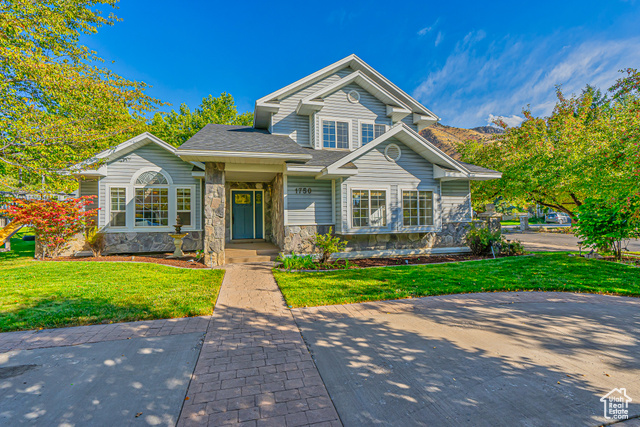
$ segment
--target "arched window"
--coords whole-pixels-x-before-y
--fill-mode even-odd
[[[168,180],[162,173],[154,171],[148,171],[141,174],[136,181],[136,185],[145,185],[143,186],[152,185],[168,185]]]

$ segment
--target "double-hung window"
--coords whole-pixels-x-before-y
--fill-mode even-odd
[[[387,225],[386,204],[386,190],[364,189],[354,189],[352,192],[352,227],[383,227]]]
[[[434,224],[433,209],[433,191],[402,191],[402,198],[403,226],[429,226]]]
[[[350,123],[347,121],[330,120],[322,119],[322,139],[324,148],[349,148],[349,127]]]
[[[115,187],[111,187],[110,192],[110,212],[109,225],[112,227],[126,227],[126,188]]]
[[[177,215],[180,219],[182,224],[185,226],[191,226],[191,188],[176,188],[176,199]]]
[[[386,132],[387,126],[383,124],[371,123],[361,123],[361,144],[364,145],[376,138],[377,138]]]

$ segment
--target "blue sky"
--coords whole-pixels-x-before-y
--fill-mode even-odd
[[[640,0],[564,0],[529,2],[428,1],[416,2],[338,1],[310,2],[121,0],[115,13],[123,20],[81,40],[104,58],[111,69],[130,79],[141,80],[153,86],[148,92],[177,108],[183,102],[193,109],[208,94],[232,93],[240,111],[253,110],[255,100],[350,54],[355,53],[442,118],[444,124],[463,127],[486,125],[496,116],[506,117],[509,124],[519,124],[523,106],[530,105],[535,114],[549,114],[554,105],[556,84],[561,84],[567,93],[578,93],[588,82],[606,89],[616,80],[620,68],[640,68]]]

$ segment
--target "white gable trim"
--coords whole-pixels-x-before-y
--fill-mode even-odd
[[[430,117],[437,122],[440,118],[378,72],[354,54],[352,54],[297,81],[265,96],[257,100],[255,104],[254,117],[254,127],[258,128],[267,127],[270,120],[270,115],[277,112],[279,108],[279,101],[287,96],[336,72],[345,68],[350,67],[356,71],[361,71],[388,91],[392,93],[411,109],[415,113]]]
[[[423,138],[406,124],[400,122],[392,127],[389,131],[325,168],[322,174],[333,174],[341,167],[364,154],[390,138],[395,137],[413,149],[410,145],[417,144],[425,149],[425,151],[432,154],[431,158],[427,158],[424,154],[414,149],[420,155],[432,163],[439,162],[452,168],[459,172],[468,175],[470,172],[452,158]]]
[[[93,157],[85,161],[80,163],[72,168],[74,175],[88,175],[92,172],[91,166],[99,162],[108,162],[114,160],[150,143],[154,143],[177,157],[176,148],[152,134],[148,132],[144,132],[112,148],[103,151],[97,154]],[[194,161],[189,163],[204,169],[204,163]]]
[[[356,71],[332,84],[300,100],[296,112],[302,115],[309,115],[316,111],[321,110],[324,105],[324,101],[317,98],[323,98],[348,85],[353,83],[357,84],[388,106],[393,107],[391,112],[398,121],[411,113],[411,109],[400,100],[364,74],[362,71]]]

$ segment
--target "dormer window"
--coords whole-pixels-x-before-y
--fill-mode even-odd
[[[387,129],[387,125],[383,124],[361,122],[361,144],[364,145],[385,133]]]
[[[349,149],[349,135],[350,121],[344,121],[328,119],[322,119],[322,134],[323,148],[332,148]]]

